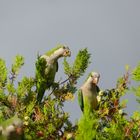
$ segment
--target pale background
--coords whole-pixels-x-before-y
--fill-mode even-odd
[[[26,0],[22,1],[16,0],[0,0],[0,57],[6,60],[8,68],[10,67],[12,60],[16,54],[22,54],[25,58],[25,64],[21,71],[21,75],[19,79],[23,76],[34,76],[34,65],[37,53],[38,52],[41,54],[56,46],[59,43],[68,45],[72,51],[72,55],[69,60],[73,61],[79,49],[87,47],[92,56],[92,62],[85,74],[78,82],[78,88],[82,84],[89,72],[93,70],[98,71],[101,75],[101,77],[99,85],[101,89],[114,88],[117,78],[124,74],[125,70],[124,68],[126,64],[129,64],[133,69],[140,60],[140,0],[85,0]],[[76,97],[74,102],[66,102],[65,108],[70,114],[73,122],[80,117],[81,113],[77,101]],[[139,109],[135,101],[135,97],[130,93],[125,98],[129,99],[127,111],[130,116],[134,110]],[[65,76],[63,75],[62,58],[59,62],[59,72],[56,77],[58,79]]]

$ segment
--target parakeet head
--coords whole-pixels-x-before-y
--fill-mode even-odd
[[[71,56],[71,52],[69,48],[70,47],[63,46],[63,56],[65,57],[69,56],[70,57]]]
[[[59,57],[64,57],[71,56],[71,52],[69,48],[67,46],[61,45],[61,47],[57,49],[54,53],[54,55],[58,56]]]
[[[93,83],[97,85],[99,81],[100,75],[100,74],[96,72],[92,72],[91,74],[93,81]]]
[[[51,56],[54,60],[54,58],[57,59],[61,57],[64,57],[71,56],[71,52],[69,48],[66,46],[63,45],[59,45],[55,48],[54,48],[46,53],[45,55],[50,57]]]
[[[92,78],[92,83],[96,85],[98,84],[100,76],[100,74],[96,72],[91,72],[90,75],[91,80]]]
[[[70,50],[67,46],[59,44],[60,45],[56,45],[58,46],[54,48],[45,53],[45,55],[51,57],[49,56],[55,55],[61,57],[62,56],[66,57],[71,55],[71,51]]]

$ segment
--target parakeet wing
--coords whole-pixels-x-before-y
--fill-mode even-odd
[[[36,76],[37,84],[36,82],[37,90],[37,94],[38,92],[37,99],[40,103],[42,99],[46,88],[46,82],[45,75],[46,77],[45,72],[45,70],[47,66],[47,63],[45,59],[40,57],[39,55],[35,64],[36,66]]]
[[[36,64],[36,76],[40,77],[44,77],[45,73],[45,71],[44,71],[47,65],[47,63],[45,59],[40,57],[39,55],[37,59],[35,66]]]
[[[58,72],[58,62],[56,62],[56,72]]]
[[[99,93],[100,89],[97,85],[96,88],[97,93]]]
[[[84,108],[84,104],[82,91],[81,88],[78,92],[78,102],[82,111],[83,111]]]

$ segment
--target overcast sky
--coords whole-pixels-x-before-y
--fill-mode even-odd
[[[78,88],[82,84],[89,72],[93,70],[99,72],[101,76],[99,85],[101,89],[114,88],[116,80],[125,72],[124,65],[129,64],[133,69],[140,60],[140,0],[85,0],[37,0],[26,0],[22,1],[16,0],[0,0],[0,57],[6,60],[8,66],[10,66],[15,55],[20,54],[25,57],[25,64],[21,72],[22,76],[34,76],[34,63],[36,58],[37,52],[44,53],[55,46],[59,43],[68,45],[71,49],[72,55],[69,60],[73,61],[79,49],[87,47],[92,56],[92,62],[84,75],[78,83]],[[65,103],[65,109],[70,112],[72,121],[80,117],[81,112],[76,98],[74,102]],[[127,110],[128,113],[138,109],[133,94],[128,94],[125,98],[129,99]],[[56,76],[59,79],[62,74],[62,66]],[[61,59],[59,65],[63,64]]]

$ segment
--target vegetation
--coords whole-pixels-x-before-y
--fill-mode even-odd
[[[127,101],[120,101],[120,98],[126,94],[129,91],[133,92],[137,97],[138,104],[140,101],[140,64],[135,68],[131,72],[128,67],[125,74],[117,80],[116,87],[111,89],[101,90],[98,95],[98,109],[92,112],[88,111],[88,107],[76,124],[72,124],[69,118],[69,114],[63,110],[64,104],[67,100],[73,100],[77,90],[76,84],[78,79],[84,74],[90,63],[90,54],[87,49],[81,49],[78,53],[73,63],[71,65],[65,58],[63,64],[64,68],[64,72],[67,78],[62,81],[54,81],[59,85],[47,91],[46,95],[42,101],[41,104],[37,104],[36,95],[37,97],[36,86],[36,81],[35,77],[23,77],[21,81],[16,80],[21,68],[24,64],[24,58],[19,55],[16,56],[14,61],[9,72],[7,68],[4,60],[0,58],[0,139],[5,140],[12,140],[16,139],[29,140],[36,140],[34,139],[43,140],[125,140],[140,140],[140,111],[136,111],[130,118],[124,110],[126,106]],[[131,87],[129,83],[132,79],[137,83],[137,87]]]

